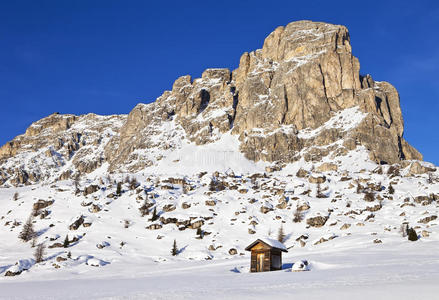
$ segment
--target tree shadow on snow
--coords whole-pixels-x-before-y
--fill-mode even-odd
[[[13,265],[8,265],[4,266],[0,266],[0,274],[2,274],[12,266]]]
[[[178,254],[179,254],[185,251],[188,246],[189,245],[187,245],[183,247],[178,250]]]
[[[65,252],[66,251],[62,251],[58,252],[50,256],[46,257],[45,257],[44,261],[48,261],[55,258],[60,255],[64,254]]]
[[[234,268],[229,271],[236,273],[241,273],[238,269],[237,267]]]
[[[285,236],[283,240],[283,244],[284,243],[289,240],[292,236],[294,234],[290,233],[286,235]]]
[[[41,230],[37,231],[36,235],[39,237],[40,236],[46,233],[50,228],[48,227],[46,228],[45,228]]]

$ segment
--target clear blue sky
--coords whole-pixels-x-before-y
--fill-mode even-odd
[[[297,20],[307,19],[346,25],[350,31],[354,55],[360,59],[362,74],[371,73],[374,79],[392,83],[399,90],[405,125],[405,138],[425,155],[425,159],[439,165],[439,102],[439,5],[434,1],[257,1],[140,1],[44,0],[12,1],[0,0],[0,145],[22,133],[34,121],[54,112],[80,114],[91,112],[102,114],[128,113],[138,102],[151,102],[172,85],[177,77],[188,74],[198,78],[204,69],[211,67],[236,68],[241,54],[261,47],[265,37],[278,26]]]

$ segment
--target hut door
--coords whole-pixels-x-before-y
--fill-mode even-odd
[[[257,267],[256,271],[259,272],[263,272],[264,260],[264,253],[258,253],[257,256]]]

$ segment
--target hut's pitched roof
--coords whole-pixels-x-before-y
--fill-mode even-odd
[[[274,248],[280,250],[284,252],[288,252],[287,249],[284,244],[280,242],[277,240],[270,238],[266,237],[264,238],[258,239],[245,248],[245,250],[250,251],[257,243],[261,243],[265,244],[271,248]]]

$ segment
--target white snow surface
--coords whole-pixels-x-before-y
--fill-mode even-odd
[[[30,279],[10,279],[0,281],[0,299],[103,299],[107,300],[126,299],[289,299],[292,297],[302,299],[354,299],[358,300],[383,299],[436,299],[439,292],[439,263],[437,255],[438,241],[424,243],[420,246],[414,243],[396,242],[391,244],[365,247],[353,245],[347,249],[343,247],[328,247],[313,251],[298,249],[283,256],[284,265],[290,266],[305,256],[310,264],[310,272],[291,272],[287,269],[280,271],[261,273],[248,273],[249,256],[215,261],[184,261],[178,260],[162,263],[146,262],[115,266],[108,265],[93,275],[86,271],[69,274],[47,276]]]
[[[288,251],[284,244],[275,239],[268,237],[264,237],[262,238],[258,238],[262,241],[268,245],[272,247]]]
[[[174,122],[168,122],[156,137],[159,144],[167,140],[174,146],[166,150],[156,149],[139,151],[139,158],[153,161],[152,165],[134,174],[107,174],[108,164],[103,164],[78,182],[81,193],[76,194],[73,180],[57,181],[46,180],[39,184],[17,187],[0,188],[0,299],[252,299],[301,297],[307,299],[435,299],[439,293],[439,218],[439,203],[432,195],[439,195],[439,180],[431,180],[427,173],[407,177],[408,167],[402,169],[399,176],[388,176],[389,166],[382,166],[382,172],[373,171],[380,166],[369,160],[367,150],[360,146],[346,155],[333,158],[329,155],[317,163],[302,160],[283,166],[280,171],[265,173],[266,162],[250,162],[240,153],[238,137],[224,133],[213,143],[200,146],[187,142],[182,132]],[[282,226],[285,236],[283,244],[289,253],[283,253],[283,271],[249,274],[250,253],[244,250],[251,243],[266,236],[275,243],[277,230]],[[42,263],[34,263],[32,242],[19,241],[18,236],[34,205],[39,199],[55,201],[46,208],[47,215],[35,217],[33,225],[38,236],[36,242],[48,246]],[[356,107],[335,114],[323,127],[313,130],[303,130],[298,133],[301,138],[312,138],[327,128],[351,129],[365,117]],[[325,198],[317,197],[317,185],[295,175],[299,169],[304,169],[312,176],[325,176],[326,180],[319,187]],[[421,239],[412,243],[402,236],[400,228],[405,221],[416,230]],[[380,186],[374,193],[376,199],[368,203],[357,187],[369,184]],[[337,164],[339,170],[316,174],[316,167],[325,161]],[[309,261],[309,272],[291,272],[295,262]],[[306,220],[317,216],[328,218],[324,225],[317,227],[309,226]],[[304,220],[293,222],[296,208],[306,203],[311,207],[300,214]],[[76,231],[68,227],[81,216],[86,221]],[[148,215],[142,217],[139,210],[146,200],[151,207]],[[82,191],[90,185],[100,186],[96,192],[86,195]],[[125,179],[126,175],[137,180],[139,184],[134,190]],[[172,257],[170,249],[176,240],[179,254]],[[121,196],[115,197],[117,182],[123,182]],[[22,158],[45,159],[41,153],[37,156],[23,154]],[[8,271],[23,271],[19,276],[4,276]],[[68,248],[59,247],[66,237],[71,241]],[[159,220],[151,220],[153,208],[158,214]],[[63,171],[71,162],[66,162],[58,167]],[[389,193],[390,183],[395,191],[394,195]],[[216,187],[213,183],[223,183],[223,188]],[[439,170],[431,174],[439,179]],[[52,169],[51,179],[58,177]],[[420,195],[430,200],[417,200]],[[280,128],[288,132],[294,128]],[[201,234],[195,229],[201,225]],[[13,199],[18,192],[18,200]]]

